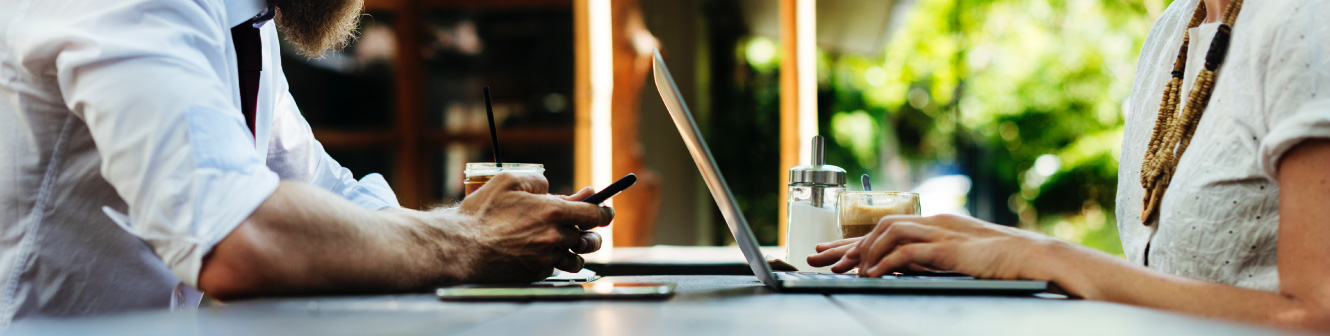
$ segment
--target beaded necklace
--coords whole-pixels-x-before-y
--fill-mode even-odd
[[[1141,174],[1141,183],[1145,191],[1141,216],[1143,224],[1149,226],[1158,214],[1160,205],[1181,157],[1187,148],[1203,113],[1208,105],[1216,77],[1216,72],[1225,60],[1233,27],[1242,5],[1243,0],[1233,0],[1228,7],[1206,54],[1204,67],[1197,76],[1181,114],[1177,112],[1186,64],[1190,35],[1186,32],[1169,81],[1166,85],[1157,118],[1142,165]],[[1188,25],[1188,30],[1199,26],[1206,16],[1206,5],[1202,0]]]

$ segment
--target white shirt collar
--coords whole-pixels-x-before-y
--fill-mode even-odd
[[[226,11],[226,21],[227,27],[233,27],[242,23],[262,13],[268,7],[267,0],[224,0]]]

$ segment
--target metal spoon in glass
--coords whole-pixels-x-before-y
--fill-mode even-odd
[[[863,187],[863,191],[868,192],[866,191],[871,191],[871,186],[870,179],[868,174],[861,174],[861,183]],[[867,196],[867,202],[869,206],[873,205],[871,195]]]

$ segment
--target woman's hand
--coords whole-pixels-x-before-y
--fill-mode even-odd
[[[850,254],[846,253],[855,248],[862,237],[851,238],[817,244],[815,247],[817,254],[807,257],[807,262],[810,266],[819,267],[823,267],[835,264],[843,260],[857,265],[859,256],[857,252]],[[850,270],[833,267],[831,270],[837,273],[843,273]]]
[[[819,267],[834,264],[832,271],[841,273],[858,267],[861,277],[879,277],[893,271],[907,269],[929,269],[965,273],[977,278],[992,279],[1020,279],[1051,280],[1051,274],[1040,268],[1047,245],[1064,243],[1058,240],[1014,228],[984,222],[970,217],[950,215],[940,215],[927,217],[907,216],[891,216],[883,218],[872,232],[863,237],[847,239],[817,245],[819,253],[808,258],[809,265]]]

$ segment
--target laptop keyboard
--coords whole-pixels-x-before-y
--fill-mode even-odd
[[[787,278],[803,280],[839,280],[854,279],[861,278],[856,274],[843,274],[833,273],[811,272],[780,272],[780,274]]]
[[[959,276],[950,274],[946,275],[929,276],[907,275],[900,273],[894,273],[891,275],[885,275],[880,278],[865,278],[861,277],[857,274],[846,273],[842,274],[822,272],[777,272],[783,280],[866,280],[889,279],[905,279],[928,280],[956,280],[973,279],[972,277],[966,276]]]

